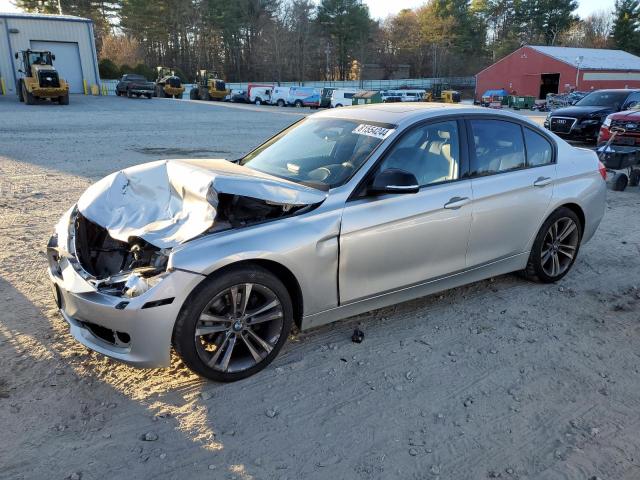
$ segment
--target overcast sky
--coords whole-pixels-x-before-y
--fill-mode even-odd
[[[395,13],[404,8],[415,8],[425,3],[425,0],[364,0],[364,3],[368,5],[371,13],[374,18],[384,18],[391,14]],[[587,16],[595,11],[604,10],[613,10],[614,0],[578,0],[579,6],[578,13],[582,18]],[[15,12],[19,10],[12,4],[12,0],[0,0],[0,12]]]

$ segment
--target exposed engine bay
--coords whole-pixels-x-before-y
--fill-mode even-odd
[[[166,272],[172,248],[192,239],[222,231],[286,217],[313,208],[324,200],[326,194],[318,190],[283,180],[226,161],[212,160],[183,161],[177,160],[150,163],[117,172],[91,186],[81,198],[70,218],[70,250],[83,276],[96,290],[107,294],[128,297],[138,296],[161,281]],[[249,197],[246,193],[261,195],[266,198]]]

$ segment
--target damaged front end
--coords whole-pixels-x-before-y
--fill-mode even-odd
[[[325,192],[274,177],[222,160],[174,160],[149,163],[117,172],[95,183],[83,194],[78,203],[57,225],[55,246],[50,245],[50,266],[52,271],[59,267],[59,260],[63,257],[85,281],[88,288],[99,293],[126,298],[138,297],[160,283],[168,273],[167,267],[173,248],[197,237],[231,229],[244,227],[289,216],[313,208],[326,198]]]
[[[141,295],[160,282],[166,273],[170,250],[158,248],[139,238],[133,238],[126,242],[114,239],[105,228],[89,220],[77,211],[72,220],[74,234],[71,240],[74,249],[72,253],[77,260],[79,266],[86,275],[87,281],[102,293],[131,298]]]

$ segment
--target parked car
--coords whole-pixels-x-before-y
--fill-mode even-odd
[[[250,103],[249,98],[246,91],[245,91],[240,90],[235,93],[232,92],[231,96],[230,101],[234,103]]]
[[[549,113],[544,123],[545,127],[563,138],[596,142],[602,124],[609,114],[628,109],[640,102],[640,89],[608,89],[595,91],[588,94],[571,106],[557,109]]]
[[[271,92],[271,96],[270,103],[277,106],[282,107],[287,106],[287,103],[290,92],[290,87],[285,87],[275,86]]]
[[[147,80],[144,76],[136,74],[124,74],[116,86],[116,95],[118,96],[125,95],[130,98],[134,96],[138,97],[144,96],[150,99],[154,96],[156,87],[155,83]]]
[[[320,108],[331,108],[331,98],[333,91],[337,89],[334,87],[326,87],[321,89],[320,94]]]
[[[249,103],[253,103],[257,105],[267,104],[271,103],[271,97],[273,86],[254,86],[249,92]]]
[[[640,149],[640,102],[634,105],[633,104],[631,109],[609,115],[605,120],[599,131],[597,142],[599,146],[605,144],[611,136],[610,129],[615,128],[624,130],[624,133],[617,133],[613,141],[613,145],[621,145],[636,146]]]
[[[309,97],[320,94],[319,90],[312,87],[290,87],[289,95],[287,100],[287,104],[292,106],[299,107],[304,107],[304,100]]]
[[[331,96],[330,103],[331,108],[337,108],[345,106],[351,106],[353,97],[358,91],[357,89],[337,89],[332,92]]]
[[[237,161],[203,159],[158,161],[130,167],[94,183],[59,221],[48,245],[49,272],[58,306],[73,336],[91,350],[141,367],[169,366],[171,344],[191,370],[213,380],[232,381],[252,375],[267,366],[282,348],[294,323],[304,330],[403,301],[516,270],[544,283],[558,281],[570,271],[581,245],[592,237],[604,215],[606,186],[601,165],[594,151],[575,148],[520,115],[472,107],[417,103],[377,105],[326,110],[295,123]]]
[[[318,109],[320,106],[321,102],[321,98],[320,93],[315,93],[307,97],[302,100],[302,105],[306,107],[310,107],[312,109]]]

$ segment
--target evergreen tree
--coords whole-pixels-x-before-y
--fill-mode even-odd
[[[615,18],[611,35],[616,47],[616,48],[633,53],[640,53],[640,0],[616,0],[614,14]]]

